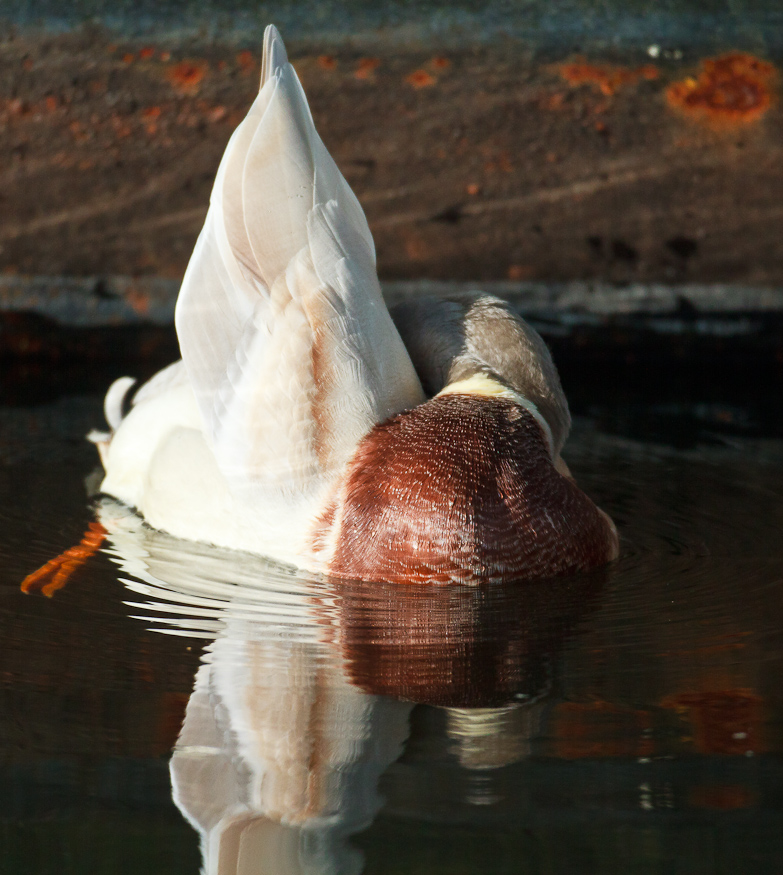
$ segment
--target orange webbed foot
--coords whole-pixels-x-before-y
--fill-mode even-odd
[[[100,548],[108,532],[99,522],[92,522],[78,545],[68,549],[27,576],[21,584],[21,591],[27,594],[39,589],[46,596],[51,598],[56,591],[64,587],[74,572],[86,562]]]

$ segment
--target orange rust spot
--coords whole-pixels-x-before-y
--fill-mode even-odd
[[[27,594],[38,589],[47,597],[52,597],[55,592],[65,586],[74,572],[86,562],[88,558],[98,551],[106,536],[107,531],[99,522],[92,522],[78,545],[65,551],[25,578],[21,585],[21,591]]]
[[[60,104],[58,98],[51,95],[46,97],[44,102],[46,110],[50,112],[54,112],[58,108]]]
[[[619,88],[635,83],[640,80],[651,80],[658,77],[660,71],[653,65],[647,65],[634,69],[620,66],[602,65],[595,65],[582,61],[578,61],[561,65],[558,70],[562,78],[572,86],[578,86],[588,84],[595,86],[601,93],[607,96],[612,96]]]
[[[168,62],[171,58],[171,53],[168,51],[164,51],[160,53],[160,59],[163,63]]]
[[[443,56],[435,56],[430,62],[430,66],[434,69],[440,71],[447,69],[451,66],[451,61],[447,58]]]
[[[688,795],[689,805],[696,808],[702,808],[718,810],[730,810],[753,808],[757,801],[757,795],[751,788],[740,785],[711,785],[692,787]]]
[[[428,72],[422,69],[418,69],[409,74],[405,80],[411,86],[418,89],[434,85],[437,80]]]
[[[742,53],[733,53],[702,61],[700,75],[696,78],[690,77],[670,85],[666,92],[666,97],[670,106],[696,119],[718,127],[739,125],[755,121],[764,115],[771,105],[773,99],[771,85],[775,72],[774,66],[751,55]]]
[[[708,692],[691,692],[667,697],[661,703],[662,707],[677,711],[687,718],[691,725],[695,745],[699,752],[706,754],[744,755],[747,751],[762,752],[765,748],[761,737],[763,722],[763,700],[751,690],[745,689]]]
[[[373,57],[361,58],[354,75],[357,79],[369,79],[380,65],[380,59]]]
[[[474,196],[479,194],[480,190],[480,186],[475,183],[469,183],[466,187],[466,191],[468,195]]]
[[[236,61],[243,75],[248,75],[256,68],[256,60],[252,52],[248,50],[243,50],[236,55]]]
[[[131,288],[124,297],[136,313],[142,316],[146,316],[149,311],[150,303],[149,296],[140,290]]]
[[[144,109],[141,114],[143,119],[146,121],[152,121],[157,120],[160,116],[162,111],[159,106],[152,106]]]
[[[166,73],[166,77],[175,90],[181,94],[186,95],[192,95],[196,94],[206,73],[206,64],[202,62],[188,61],[181,61],[168,69]]]
[[[132,53],[125,53],[122,59],[123,63],[129,64],[135,62],[135,55]]]
[[[317,59],[317,64],[323,69],[329,71],[333,71],[337,66],[337,62],[334,56],[328,55],[320,55]]]
[[[148,60],[154,57],[155,51],[152,47],[144,47],[139,52],[139,58],[142,60]]]

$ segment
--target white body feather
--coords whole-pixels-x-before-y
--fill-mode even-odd
[[[113,437],[102,451],[107,473],[101,489],[138,509],[151,525],[182,537],[255,552],[318,570],[329,555],[314,556],[310,532],[362,437],[378,422],[425,399],[414,368],[382,299],[376,274],[373,242],[362,209],[316,132],[305,97],[276,29],[266,30],[260,93],[231,139],[218,171],[206,221],[187,270],[177,303],[176,325],[184,361],[162,371],[139,391],[130,414],[116,422],[126,384],[112,395]]]

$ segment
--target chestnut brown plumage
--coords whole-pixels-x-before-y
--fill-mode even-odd
[[[555,471],[541,427],[531,413],[508,398],[447,393],[375,427],[362,441],[347,475],[331,572],[338,575],[388,581],[461,581],[508,580],[552,576],[592,568],[613,559],[615,537],[608,521],[574,482]]]

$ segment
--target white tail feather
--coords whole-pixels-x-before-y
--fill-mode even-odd
[[[424,399],[411,361],[386,309],[376,275],[374,245],[361,207],[317,134],[304,93],[276,29],[268,27],[265,34],[260,92],[244,121],[231,138],[217,175],[208,216],[185,275],[177,306],[176,321],[183,358],[218,465],[236,488],[256,485],[305,491],[320,487],[320,479],[345,463],[363,435],[377,422]]]
[[[123,419],[123,405],[128,392],[136,383],[136,379],[127,376],[119,378],[112,383],[105,397],[104,404],[104,412],[105,418],[112,431],[116,431]]]

